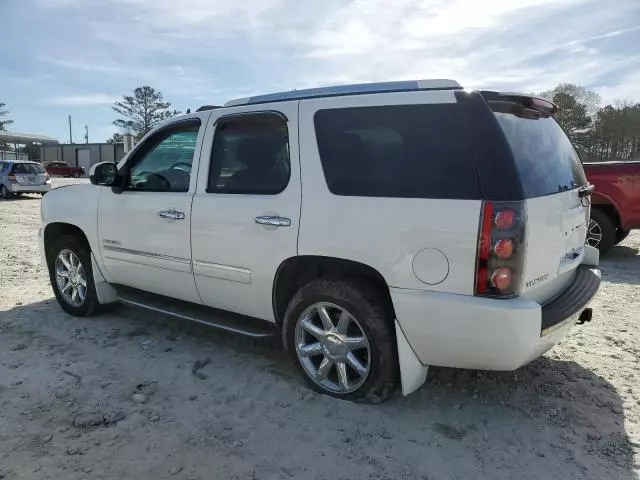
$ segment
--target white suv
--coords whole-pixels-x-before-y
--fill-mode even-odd
[[[119,164],[101,163],[91,169],[91,184],[54,190],[43,198],[40,241],[56,297],[63,309],[74,315],[91,315],[99,305],[118,301],[256,337],[279,333],[297,369],[314,390],[341,398],[373,402],[388,398],[400,380],[405,395],[424,383],[428,365],[510,371],[536,358],[562,339],[574,323],[591,319],[587,306],[600,284],[597,250],[585,245],[591,190],[572,144],[552,117],[556,107],[546,100],[518,94],[464,90],[453,80],[428,80],[345,86],[287,92],[231,101],[223,107],[202,107],[198,112],[172,119],[148,133]]]

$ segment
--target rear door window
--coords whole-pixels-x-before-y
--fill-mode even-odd
[[[578,155],[570,141],[562,129],[552,117],[540,114],[536,115],[509,104],[489,102],[507,139],[513,153],[526,198],[544,196],[577,188],[587,183],[586,177]]]
[[[456,104],[426,104],[422,105],[399,105],[318,110],[314,117],[318,148],[327,184],[330,191],[337,195],[379,197],[454,199],[480,199],[480,190],[473,157],[461,115]]]
[[[287,125],[285,119],[275,113],[264,112],[255,114],[249,114],[220,119],[215,134],[212,152],[207,193],[275,195],[284,191],[290,181],[290,161]]]

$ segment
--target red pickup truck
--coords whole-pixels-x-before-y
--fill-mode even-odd
[[[83,167],[71,166],[64,162],[55,161],[43,165],[49,175],[53,176],[54,175],[68,177],[73,177],[78,178],[85,175],[85,171]]]
[[[599,248],[600,252],[604,254],[614,245],[624,240],[631,229],[640,229],[640,162],[603,162],[601,163],[587,163],[583,165],[588,179],[595,187],[592,197],[591,219],[587,239],[589,245]]]

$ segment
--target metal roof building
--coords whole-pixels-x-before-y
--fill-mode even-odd
[[[42,145],[53,145],[60,143],[56,139],[49,137],[41,135],[22,133],[4,131],[0,131],[0,142],[5,142],[11,144],[19,144],[38,143]]]

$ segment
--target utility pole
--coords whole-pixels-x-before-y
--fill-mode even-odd
[[[71,115],[68,116],[69,130],[69,143],[71,144],[73,143],[72,134],[72,128],[71,119]]]
[[[88,130],[88,125],[85,125],[85,133],[84,137],[85,139],[85,143],[87,144],[89,143]]]

